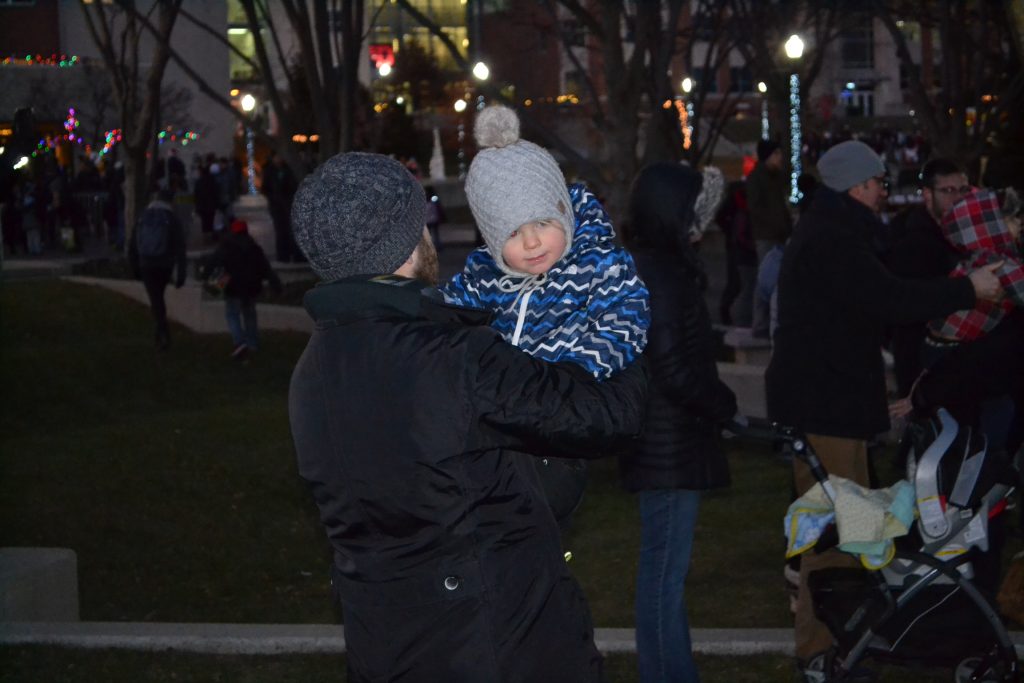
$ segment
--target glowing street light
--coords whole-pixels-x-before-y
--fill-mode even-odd
[[[391,73],[392,69],[391,65],[386,62],[382,62],[378,68],[378,72],[381,77],[387,77]]]
[[[682,80],[681,85],[683,92],[688,94],[692,91],[693,85],[693,80],[689,77],[687,77]]]
[[[797,35],[793,34],[788,39],[784,45],[786,55],[791,59],[798,59],[802,57],[803,51],[805,46],[803,40]]]
[[[453,106],[454,110],[458,113],[464,112],[468,106],[466,100],[462,99],[457,99]]]
[[[480,61],[475,64],[472,70],[472,74],[477,80],[486,81],[489,77],[490,73],[489,68],[484,62]]]
[[[791,190],[789,199],[791,203],[796,204],[802,196],[797,184],[798,179],[802,172],[802,135],[800,117],[800,89],[799,76],[794,63],[794,69],[790,76],[790,129],[791,137],[790,141],[791,155]],[[786,55],[794,62],[801,58],[804,50],[804,42],[798,35],[792,34],[784,45]]]

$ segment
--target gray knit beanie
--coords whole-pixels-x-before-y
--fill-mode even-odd
[[[827,150],[818,161],[817,168],[825,185],[836,192],[845,192],[851,188],[872,178],[886,173],[886,168],[879,155],[866,144],[856,140],[850,140],[838,144]]]
[[[426,200],[423,188],[400,162],[385,156],[365,153],[343,153],[330,158],[302,181],[294,197],[291,215],[294,238],[315,272],[323,280],[330,281],[360,274],[376,275],[393,273],[410,257],[422,237],[426,219]]]
[[[551,154],[536,144],[521,139],[519,119],[512,109],[498,104],[486,108],[477,116],[474,131],[479,150],[470,167],[466,180],[465,189],[469,206],[489,251],[499,268],[510,274],[519,274],[509,268],[501,255],[502,248],[513,232],[525,223],[555,218],[561,222],[566,233],[566,247],[562,257],[571,247],[575,223],[572,207],[564,176]]]

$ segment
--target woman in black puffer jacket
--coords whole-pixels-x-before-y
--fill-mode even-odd
[[[642,530],[636,601],[636,634],[640,681],[699,681],[693,658],[683,595],[701,490],[729,485],[729,467],[719,443],[719,425],[736,414],[735,394],[718,379],[710,319],[702,294],[707,280],[688,233],[695,219],[694,205],[701,190],[702,174],[678,163],[655,163],[644,168],[636,178],[631,191],[627,240],[640,274],[650,291],[652,313],[645,356],[650,384],[644,435],[636,452],[619,460],[624,488],[638,493]]]

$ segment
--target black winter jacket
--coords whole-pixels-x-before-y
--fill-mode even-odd
[[[558,528],[543,496],[529,453],[541,444],[564,456],[593,457],[624,449],[641,427],[645,388],[643,370],[633,367],[602,383],[533,358],[502,341],[478,311],[449,307],[424,297],[415,281],[392,278],[351,278],[318,287],[306,295],[306,306],[317,326],[292,376],[288,406],[300,474],[309,483],[334,553],[334,585],[344,611],[349,681],[468,682],[600,681],[601,664],[586,603],[563,558]]]
[[[275,291],[279,291],[281,287],[280,279],[273,270],[263,250],[248,233],[229,233],[223,237],[214,253],[202,261],[205,267],[223,267],[225,272],[230,278],[224,290],[225,295],[234,297],[251,298],[258,296],[262,290],[262,282],[267,279]]]
[[[642,248],[633,250],[634,261],[651,295],[651,324],[644,356],[650,377],[647,413],[641,445],[633,455],[619,459],[624,488],[631,491],[677,488],[699,490],[725,486],[730,482],[728,465],[719,441],[719,425],[735,415],[737,408],[734,393],[718,378],[710,319],[699,284],[700,274],[694,270],[694,262],[688,263],[666,248]]]
[[[941,228],[923,206],[914,206],[894,225],[893,244],[887,263],[892,273],[900,277],[923,279],[947,277],[961,258],[955,248],[942,236]],[[894,358],[894,369],[900,396],[906,396],[921,371],[921,349],[926,333],[926,322],[921,321],[909,324],[894,326],[891,347]]]
[[[919,280],[902,279],[892,275],[871,250],[870,236],[876,232],[878,219],[870,209],[847,195],[820,186],[807,213],[802,216],[784,254],[779,281],[779,326],[775,334],[773,356],[765,377],[769,418],[810,433],[864,440],[889,429],[883,359],[881,354],[885,325],[923,321],[973,307],[975,298],[968,278]]]
[[[129,241],[129,263],[136,276],[141,276],[142,269],[176,269],[178,287],[185,282],[187,265],[186,241],[183,228],[172,206],[164,201],[155,198],[143,211]]]

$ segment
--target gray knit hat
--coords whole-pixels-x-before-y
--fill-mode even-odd
[[[497,104],[486,108],[477,116],[474,131],[479,150],[471,165],[466,179],[465,190],[470,209],[489,251],[499,268],[509,274],[521,274],[509,269],[500,252],[511,234],[522,225],[534,221],[556,218],[561,222],[566,233],[566,248],[562,256],[570,250],[575,224],[573,211],[564,176],[551,154],[534,143],[520,139],[520,125],[518,117],[512,109]]]
[[[426,201],[423,188],[400,162],[385,156],[365,153],[343,153],[330,158],[302,181],[294,198],[291,215],[294,238],[315,272],[322,280],[331,281],[359,274],[392,274],[410,257],[422,237],[426,219]]]
[[[844,192],[869,179],[886,173],[886,168],[880,156],[862,141],[850,140],[837,144],[826,151],[818,161],[817,167],[824,185],[838,192]]]

